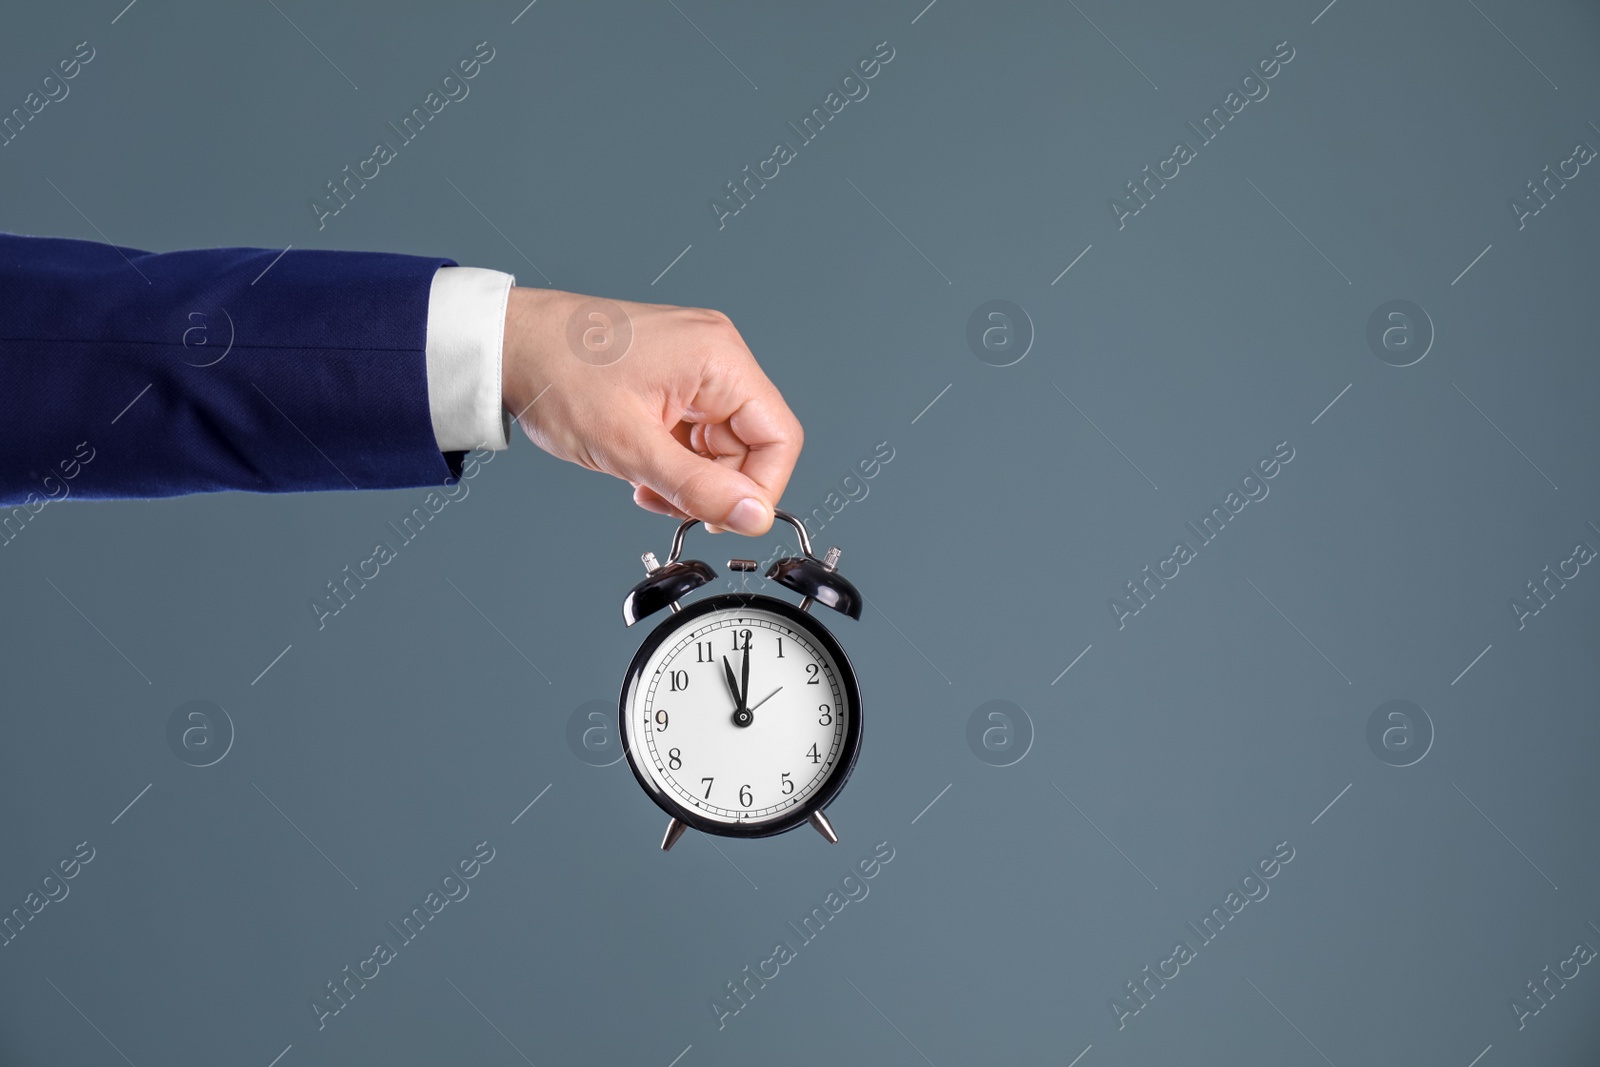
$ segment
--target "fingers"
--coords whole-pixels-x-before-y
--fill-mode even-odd
[[[680,424],[680,428],[691,427],[687,435],[688,447],[697,454],[709,458],[722,465],[740,471],[749,450],[733,433],[726,423],[694,423],[690,424]],[[721,527],[708,524],[706,528],[711,533],[722,533]],[[681,440],[685,440],[685,434],[674,433]],[[777,498],[769,498],[775,503]]]
[[[767,490],[769,500],[775,504],[781,499],[799,457],[803,441],[801,425],[770,383],[768,389],[759,393],[735,411],[726,424],[734,437],[747,449],[740,469],[749,478]],[[713,444],[719,443],[720,434],[713,432],[709,436]]]
[[[676,439],[692,452],[735,470],[740,469],[746,449],[736,442],[724,442],[725,449],[737,447],[737,451],[731,451],[719,454],[707,441],[705,436],[706,426],[702,424],[681,422],[670,431]],[[689,518],[649,487],[634,481],[634,500],[640,506],[650,511],[680,519]],[[723,529],[708,522],[705,527],[709,533],[720,533]]]
[[[740,362],[749,364],[736,370],[729,381],[715,380],[706,382],[694,400],[698,421],[691,440],[695,447],[716,457],[736,457],[739,470],[765,490],[766,499],[773,504],[780,501],[801,451],[804,431],[778,392],[754,364],[747,352]]]
[[[760,535],[770,529],[773,516],[766,489],[736,469],[692,453],[667,429],[655,426],[638,434],[624,459],[627,469],[624,476],[641,484],[634,494],[636,501],[650,510],[661,512],[660,503],[703,522],[748,535]]]
[[[774,384],[766,376],[730,322],[725,325],[716,359],[712,360],[692,401],[690,421],[696,423],[690,446],[718,457],[737,456],[740,471],[764,489],[766,501],[775,506],[780,500],[802,449],[803,432],[800,424]]]
[[[691,452],[741,473],[763,489],[761,499],[771,507],[779,502],[796,463],[803,441],[803,430],[775,387],[760,370],[740,340],[735,343],[731,367],[723,367],[702,384],[691,410],[684,413],[685,421],[674,426],[671,434]],[[668,499],[653,500],[636,492],[635,500],[654,512],[673,505]],[[718,533],[718,524],[705,518],[709,531]]]
[[[682,520],[688,517],[647,486],[641,484],[634,487],[633,499],[637,505],[651,512]]]

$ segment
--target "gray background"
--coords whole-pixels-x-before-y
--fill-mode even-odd
[[[418,502],[423,490],[51,506],[0,554],[4,737],[0,760],[0,908],[14,908],[80,840],[97,855],[0,957],[0,1063],[197,1063],[867,1063],[1594,1064],[1600,1056],[1600,974],[1589,966],[1520,1031],[1508,1000],[1600,932],[1594,575],[1588,567],[1520,631],[1507,602],[1600,522],[1593,326],[1600,175],[1584,170],[1520,231],[1506,200],[1584,141],[1600,147],[1595,8],[1574,0],[1180,4],[809,3],[781,11],[689,0],[628,4],[217,4],[114,1],[8,10],[0,45],[4,110],[84,38],[98,55],[0,158],[5,228],[163,249],[216,245],[358,248],[445,255],[569,290],[725,309],[805,424],[808,442],[784,505],[809,511],[881,440],[895,457],[818,536],[873,603],[861,621],[827,618],[857,664],[866,697],[866,748],[833,812],[839,846],[810,833],[656,849],[664,821],[622,765],[588,766],[565,740],[574,708],[613,696],[636,642],[617,610],[645,549],[665,553],[673,525],[632,506],[626,486],[553,461],[521,438],[320,633],[306,603]],[[484,39],[497,51],[470,89],[320,233],[306,203]],[[497,851],[470,888],[320,1032],[307,1003],[483,839]],[[1281,440],[1296,450],[1270,488],[1121,631],[1107,604]],[[1282,840],[1297,850],[1270,888],[1121,1030],[1108,1004]],[[706,202],[885,39],[896,58],[720,232]],[[1107,203],[1287,39],[1296,58],[1121,231]],[[883,840],[896,858],[722,1030],[708,1005]],[[1421,304],[1438,334],[1425,360],[1397,369],[1367,347],[1367,317],[1391,298]],[[1025,307],[1037,336],[1022,362],[997,369],[967,347],[967,316],[991,298]],[[1421,763],[1397,769],[1367,745],[1367,719],[1392,698],[1424,707],[1436,736]],[[165,739],[172,710],[197,698],[227,709],[234,743],[212,767],[187,766]],[[1000,698],[1026,709],[1034,740],[1020,763],[989,766],[966,743],[973,709]],[[687,553],[721,563],[774,545],[695,532]],[[127,419],[94,443],[115,450],[137,431]]]

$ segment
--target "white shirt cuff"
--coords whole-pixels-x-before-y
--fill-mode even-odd
[[[511,419],[502,402],[502,351],[508,293],[516,278],[503,272],[473,267],[440,267],[431,282],[426,331],[426,365],[430,414],[438,448],[443,452],[478,449],[501,450],[509,447]]]

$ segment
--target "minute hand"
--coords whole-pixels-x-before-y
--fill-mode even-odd
[[[741,679],[740,696],[741,704],[748,708],[749,678],[749,644],[746,643],[744,650],[741,672]]]

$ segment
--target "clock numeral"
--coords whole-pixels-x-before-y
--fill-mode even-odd
[[[751,794],[749,784],[741,786],[739,793],[739,799],[742,806],[748,808],[752,806],[753,799]]]
[[[832,708],[828,705],[819,705],[819,717],[818,724],[822,726],[827,726],[832,724]]]
[[[777,658],[784,658],[783,647],[783,638],[778,635],[777,640],[778,649],[777,654]]]
[[[734,630],[732,634],[733,640],[733,651],[747,651],[751,649],[752,632],[750,629]]]
[[[686,690],[689,681],[688,672],[685,670],[677,670],[669,672],[669,677],[670,691],[675,692]]]
[[[783,772],[781,776],[782,788],[782,794],[787,795],[792,794],[794,790],[794,783],[790,778],[790,772]]]
[[[697,652],[697,658],[696,662],[700,663],[713,662],[712,641],[700,641],[696,642]]]
[[[821,755],[815,742],[806,754],[810,758],[812,763],[816,764],[821,762]]]
[[[702,777],[701,780],[706,786],[706,790],[704,796],[705,799],[709,799],[709,794],[711,790],[714,779],[713,777]]]
[[[656,727],[659,731],[664,731],[667,729],[669,720],[668,713],[665,709],[661,709],[656,712],[654,716]]]
[[[679,748],[674,747],[669,750],[669,768],[673,770],[681,769],[682,765],[681,756],[681,752]]]
[[[812,663],[806,665],[808,675],[807,684],[812,685],[820,684],[819,677],[819,665]]]

